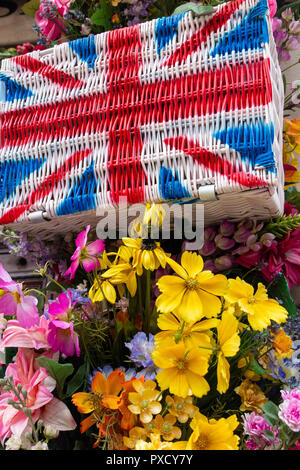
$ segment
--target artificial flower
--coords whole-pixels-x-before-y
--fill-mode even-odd
[[[187,251],[182,254],[180,265],[169,257],[168,262],[177,275],[167,275],[160,278],[157,283],[159,289],[162,292],[156,300],[156,305],[159,312],[166,313],[173,312],[178,315],[185,321],[192,324],[205,316],[208,317],[216,316],[221,310],[221,300],[216,296],[225,294],[228,283],[226,277],[220,274],[216,275],[209,271],[203,271],[203,258],[199,255]]]
[[[167,409],[169,413],[175,416],[180,423],[186,423],[189,419],[193,417],[198,409],[197,407],[193,405],[193,398],[189,396],[185,398],[180,397],[176,396],[172,397],[167,395],[166,400]]]
[[[215,318],[192,323],[183,322],[179,315],[177,316],[172,313],[166,313],[158,315],[157,324],[160,329],[163,330],[155,335],[155,343],[163,348],[162,343],[165,347],[175,342],[183,341],[187,349],[201,347],[201,354],[204,355],[210,356],[212,352],[212,347],[210,333],[210,329],[216,327],[219,321],[219,320]]]
[[[186,450],[238,450],[239,437],[234,434],[234,430],[238,427],[239,423],[235,414],[227,418],[222,418],[218,420],[212,419],[208,420],[205,416],[198,412],[193,419],[190,425],[193,431],[186,445]]]
[[[160,402],[161,398],[160,392],[156,389],[156,385],[154,381],[148,380],[143,383],[137,380],[132,383],[135,392],[129,393],[128,398],[130,403],[127,408],[135,415],[139,415],[140,421],[143,423],[147,423],[151,421],[153,417],[153,414],[158,414],[162,410],[162,406]]]
[[[154,428],[154,432],[159,434],[166,441],[171,441],[175,439],[180,439],[181,435],[181,430],[176,425],[175,427],[176,422],[176,418],[175,416],[171,414],[167,414],[167,415],[163,417],[159,414],[154,418],[153,422]]]
[[[224,393],[228,390],[229,386],[230,376],[230,366],[225,357],[232,357],[238,352],[240,344],[240,338],[238,334],[238,320],[232,314],[228,313],[223,313],[221,320],[217,327],[218,337],[218,344],[219,350],[218,354],[217,375],[217,389],[220,393]]]
[[[285,308],[280,305],[275,299],[269,299],[268,297],[267,290],[263,284],[259,283],[256,291],[254,294],[254,287],[238,277],[235,279],[229,279],[229,288],[224,296],[227,301],[238,304],[241,309],[247,316],[249,324],[254,330],[263,331],[266,327],[270,325],[272,320],[278,323],[281,323],[286,321],[288,313]]]
[[[19,348],[14,362],[8,365],[5,372],[6,377],[12,376],[15,388],[20,384],[27,393],[26,403],[26,407],[31,410],[32,419],[34,423],[41,419],[44,425],[50,425],[61,431],[72,430],[76,428],[76,424],[70,412],[65,404],[53,396],[52,392],[55,388],[56,384],[55,380],[49,375],[45,368],[39,366],[35,360],[37,356],[32,349],[23,348]],[[8,399],[18,402],[18,400],[15,394],[11,391],[4,391],[0,396],[0,438],[2,443],[13,434],[21,438],[24,437],[26,432],[32,433],[29,417],[21,410],[8,403]]]
[[[260,388],[257,384],[253,383],[248,379],[246,379],[239,386],[235,388],[235,392],[241,397],[242,402],[240,408],[241,411],[254,411],[259,414],[262,414],[261,406],[269,401]]]
[[[80,264],[84,269],[87,272],[95,271],[96,268],[100,266],[100,263],[97,256],[104,251],[105,247],[103,240],[99,239],[87,245],[88,233],[90,229],[90,225],[88,225],[85,230],[80,233],[77,237],[75,243],[76,247],[77,247],[74,253],[71,257],[72,262],[70,266],[66,272],[65,271],[65,276],[70,276],[70,279],[73,279],[78,268]]]
[[[271,333],[273,348],[274,346],[275,355],[278,359],[289,358],[293,356],[294,352],[293,348],[292,350],[293,343],[292,339],[288,336],[282,328],[280,328],[276,331]]]
[[[171,347],[163,348],[158,347],[153,351],[152,356],[154,363],[161,369],[157,374],[156,379],[161,389],[164,390],[169,389],[170,393],[184,398],[191,394],[201,397],[207,393],[210,388],[208,382],[204,379],[204,375],[208,372],[208,361],[207,356],[201,354],[201,350],[196,348],[188,350],[182,342],[175,344]]]
[[[15,315],[20,325],[25,328],[28,328],[39,323],[39,315],[37,307],[38,302],[37,298],[24,293],[22,283],[18,283],[14,282],[8,272],[4,269],[2,264],[0,262],[0,311],[6,315],[11,316]]]
[[[137,273],[140,277],[143,273],[143,269],[153,271],[161,266],[165,268],[169,255],[165,253],[163,249],[161,248],[160,243],[150,239],[143,239],[123,238],[122,241],[126,247],[132,248],[133,252],[133,258],[132,265],[136,270]]]

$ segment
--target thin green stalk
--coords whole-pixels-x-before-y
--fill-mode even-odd
[[[151,272],[150,270],[146,270],[146,286],[145,305],[144,313],[145,323],[145,331],[147,335],[149,334],[150,330],[150,322],[151,310],[150,306],[151,296]]]

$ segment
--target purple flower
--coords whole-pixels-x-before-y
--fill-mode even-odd
[[[233,237],[236,242],[241,243],[245,243],[250,235],[251,235],[251,233],[246,227],[242,225],[235,233]]]
[[[230,238],[224,237],[220,234],[215,237],[215,242],[216,246],[222,250],[230,250],[235,245],[235,241],[234,240]]]
[[[150,367],[154,366],[154,362],[151,358],[151,354],[155,347],[154,336],[151,334],[149,334],[149,340],[144,332],[138,332],[134,337],[129,343],[125,343],[125,346],[131,351],[130,360],[132,361],[139,367]]]
[[[286,49],[289,51],[293,51],[297,49],[300,39],[296,36],[290,36],[285,45]]]
[[[218,271],[222,271],[231,268],[233,264],[233,257],[226,255],[219,257],[214,260],[215,266]]]
[[[291,8],[288,8],[284,10],[281,15],[283,19],[287,21],[288,22],[292,21],[294,18],[294,16]]]
[[[299,35],[300,33],[300,21],[291,21],[291,23],[289,25],[289,30],[292,34],[297,35]]]
[[[208,256],[212,254],[216,251],[216,245],[214,242],[214,241],[209,240],[205,240],[203,245],[201,249],[199,250],[199,254],[203,256]]]
[[[236,228],[234,223],[227,221],[223,221],[222,223],[221,221],[219,232],[220,230],[220,234],[226,237],[232,236],[235,231],[235,227]]]

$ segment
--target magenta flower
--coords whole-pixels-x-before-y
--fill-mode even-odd
[[[16,315],[17,319],[22,327],[28,328],[39,323],[39,315],[37,307],[37,299],[34,297],[29,295],[25,295],[22,290],[22,283],[15,283],[0,262],[0,287],[4,292],[0,298],[0,312],[7,316]]]
[[[294,389],[289,392],[281,390],[281,394],[284,401],[279,406],[279,411],[278,415],[281,420],[294,432],[299,433],[300,431],[300,390]]]
[[[220,225],[220,229],[219,230],[221,235],[222,235],[226,237],[232,236],[235,231],[235,227],[236,228],[234,223],[227,221],[222,221]]]
[[[17,353],[15,363],[9,364],[6,370],[6,377],[12,376],[16,388],[19,383],[27,392],[26,407],[30,409],[32,414],[32,418],[34,423],[41,419],[43,422],[44,426],[49,425],[61,431],[72,430],[76,428],[76,424],[70,412],[64,403],[54,397],[52,392],[55,388],[56,384],[55,380],[49,376],[47,371],[36,363],[35,358],[37,357],[32,349],[19,349]],[[8,398],[17,401],[17,398],[12,391],[3,391],[0,396],[0,438],[2,443],[13,434],[19,437],[24,437],[26,432],[32,432],[28,416],[24,414],[22,410],[16,409],[12,405],[7,403]]]
[[[250,450],[259,450],[271,448],[274,448],[274,441],[276,445],[280,443],[278,439],[270,440],[264,433],[265,430],[272,431],[274,438],[277,438],[278,434],[278,428],[273,428],[268,424],[264,417],[254,412],[251,413],[248,413],[243,416],[243,421],[244,431],[246,435],[250,436],[250,439],[246,443],[247,448]]]
[[[277,4],[276,0],[268,0],[268,5],[270,13],[270,18],[273,18],[275,16],[277,9]]]
[[[222,250],[230,250],[235,245],[235,241],[232,239],[227,237],[223,237],[222,234],[220,234],[215,237],[215,242],[216,246]]]
[[[88,233],[90,229],[90,225],[88,225],[87,228],[78,235],[75,242],[77,248],[71,258],[72,262],[70,268],[65,272],[65,276],[70,275],[70,279],[73,279],[78,268],[81,263],[86,272],[89,272],[94,270],[101,265],[95,255],[99,254],[104,251],[105,247],[104,241],[99,239],[87,245],[87,239]]]
[[[79,358],[80,352],[79,343],[79,339],[77,334],[74,330],[72,321],[70,321],[71,317],[72,300],[71,299],[71,292],[68,291],[67,293],[63,293],[58,296],[58,301],[50,304],[48,308],[48,312],[50,317],[50,321],[48,326],[49,332],[47,336],[47,340],[54,352],[59,351],[66,356],[72,356],[76,353]]]
[[[199,254],[203,256],[208,256],[212,254],[216,251],[216,245],[214,241],[210,240],[205,240],[203,245],[201,249],[199,250]]]
[[[40,6],[38,10],[35,15],[35,20],[37,24],[41,30],[43,34],[48,40],[53,41],[60,38],[65,28],[65,24],[59,17],[57,13],[63,17],[69,10],[71,0],[40,0]]]

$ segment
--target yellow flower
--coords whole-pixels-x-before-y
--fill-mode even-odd
[[[138,275],[141,276],[143,273],[143,268],[153,271],[157,269],[161,266],[165,269],[169,255],[165,253],[163,249],[160,247],[160,243],[150,239],[143,239],[139,238],[135,239],[131,238],[123,238],[122,241],[126,247],[132,248],[133,256],[132,265],[136,270]]]
[[[183,397],[174,396],[173,398],[170,396],[166,396],[166,403],[169,413],[175,416],[180,423],[186,423],[189,419],[193,417],[198,409],[197,407],[193,405],[193,398],[191,397],[181,398]]]
[[[242,382],[240,386],[235,388],[235,392],[241,397],[242,403],[240,407],[240,411],[254,411],[259,414],[263,413],[261,406],[267,402],[268,400],[258,385],[253,383],[248,379],[247,379]]]
[[[284,121],[287,123],[288,127],[286,131],[286,134],[292,137],[293,141],[294,144],[297,145],[296,150],[295,148],[296,153],[300,154],[300,146],[299,149],[300,143],[300,119],[296,119],[292,120],[285,119]]]
[[[198,397],[205,395],[210,389],[209,385],[203,376],[207,373],[208,367],[208,358],[202,355],[200,350],[196,348],[187,351],[183,341],[170,347],[166,348],[157,347],[152,353],[152,358],[155,364],[162,370],[158,372],[156,379],[161,389],[164,390],[169,389],[170,393],[184,398],[192,394]]]
[[[151,442],[147,442],[143,440],[138,440],[136,443],[135,450],[180,450],[184,448],[179,446],[181,445],[180,444],[176,442],[175,443],[167,442],[162,442],[160,438],[160,434],[154,433],[150,435]]]
[[[220,274],[215,275],[210,271],[203,271],[203,260],[201,256],[187,251],[182,254],[181,261],[181,265],[170,258],[167,261],[177,275],[167,275],[160,278],[157,283],[158,287],[162,293],[156,300],[156,305],[159,312],[166,313],[173,312],[185,321],[192,324],[205,316],[210,317],[216,316],[221,310],[221,302],[217,295],[223,295],[226,291],[228,282],[225,276]]]
[[[247,316],[249,324],[254,330],[263,331],[268,326],[269,326],[272,320],[277,323],[281,323],[286,321],[288,313],[284,307],[280,306],[276,300],[268,298],[267,291],[265,287],[262,283],[258,283],[257,290],[255,294],[253,286],[237,277],[236,279],[229,279],[229,288],[227,292],[224,296],[226,300],[233,303],[237,302],[241,309]]]
[[[293,342],[291,338],[287,335],[286,334],[282,328],[280,328],[276,333],[272,333],[273,339],[273,345],[275,352],[275,356],[279,359],[287,358],[291,358],[293,356],[294,352],[292,348]]]
[[[116,300],[116,292],[115,288],[112,283],[108,280],[102,278],[101,276],[97,275],[97,276],[94,281],[94,282],[89,291],[89,296],[93,302],[99,301],[99,302],[104,300],[105,299],[112,304],[114,304]]]
[[[137,288],[136,270],[128,263],[121,263],[113,266],[102,274],[102,278],[107,279],[112,283],[117,285],[124,284],[126,285],[132,297],[136,294]]]
[[[236,415],[233,415],[228,418],[222,418],[218,420],[210,419],[209,421],[205,416],[198,412],[192,421],[190,425],[193,431],[187,443],[186,450],[238,450],[239,437],[233,433],[239,424]]]
[[[245,357],[243,357],[238,361],[237,366],[238,368],[243,369],[242,373],[244,377],[252,381],[257,381],[261,380],[262,376],[254,373],[250,366],[250,362],[252,357],[254,357],[253,354],[249,354]]]
[[[161,204],[147,203],[145,209],[143,216],[136,219],[133,223],[131,234],[134,238],[137,236],[141,238],[147,238],[153,229],[155,230],[162,225],[163,220],[165,215],[165,210]],[[150,234],[150,238],[154,238],[154,236]]]
[[[153,421],[154,427],[154,433],[157,433],[164,438],[165,441],[171,441],[175,439],[180,439],[181,435],[181,431],[178,427],[173,425],[176,423],[176,417],[170,414],[168,414],[164,417],[160,416],[162,415],[157,415]]]
[[[124,436],[123,441],[127,448],[134,449],[138,440],[145,440],[147,436],[146,430],[144,428],[138,427],[136,426],[129,431],[129,435],[128,437]]]
[[[157,345],[161,345],[163,348],[162,342],[166,348],[175,341],[176,343],[183,341],[187,349],[190,349],[196,347],[202,347],[201,355],[205,355],[210,356],[212,352],[212,348],[211,339],[208,333],[210,333],[210,328],[215,328],[220,320],[213,318],[215,319],[204,320],[200,322],[192,323],[186,323],[178,317],[171,313],[160,314],[157,320],[157,324],[160,329],[163,330],[155,335],[155,341]]]
[[[134,381],[132,385],[136,392],[129,393],[128,398],[129,402],[128,409],[135,415],[139,415],[141,423],[149,423],[153,419],[153,414],[157,414],[161,412],[162,407],[159,402],[161,399],[160,392],[156,390],[156,386],[155,382],[151,380],[147,380],[146,382],[142,383],[138,381]]]
[[[221,393],[225,393],[229,387],[230,375],[230,366],[225,357],[231,357],[235,355],[239,349],[240,343],[240,338],[237,331],[238,327],[238,321],[232,314],[228,313],[223,313],[221,321],[217,327],[218,337],[218,344],[219,348],[217,370],[217,380],[218,378],[217,390]]]

